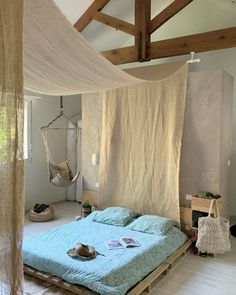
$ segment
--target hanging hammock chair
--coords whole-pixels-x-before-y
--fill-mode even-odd
[[[63,110],[63,100],[62,95],[60,98],[61,110],[60,114],[48,124],[40,128],[42,135],[45,147],[45,150],[48,167],[48,174],[49,182],[54,185],[56,186],[63,187],[67,187],[73,184],[77,179],[80,174],[79,170],[74,176],[69,165],[68,159],[58,164],[54,164],[53,158],[48,145],[48,131],[53,130],[75,130],[77,133],[77,137],[78,135],[80,139],[80,134],[81,128],[77,126],[71,121],[68,118],[64,113]],[[70,122],[75,127],[59,128],[51,127],[52,124],[61,117],[65,118],[67,122]]]

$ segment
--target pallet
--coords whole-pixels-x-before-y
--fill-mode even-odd
[[[151,291],[151,284],[158,278],[163,274],[167,273],[171,269],[172,265],[181,255],[185,255],[187,251],[192,245],[192,241],[189,240],[184,244],[176,251],[163,262],[153,271],[135,286],[127,292],[127,295],[138,295],[145,291]],[[74,294],[81,295],[92,295],[99,294],[94,291],[88,289],[80,285],[74,284],[67,282],[60,278],[56,276],[41,272],[26,265],[24,265],[24,273],[37,278],[45,283],[47,287],[54,285],[69,291]]]
[[[73,284],[65,281],[62,279],[56,276],[48,274],[49,273],[44,273],[26,265],[23,266],[24,273],[25,273],[42,281],[46,287],[50,287],[50,286],[54,285],[78,295],[95,295],[99,294],[82,286]]]
[[[182,255],[186,255],[187,251],[192,245],[192,240],[189,240],[184,244],[176,251],[163,262],[153,271],[128,292],[127,295],[138,295],[145,291],[149,292],[151,289],[151,284],[163,274],[166,274],[171,268],[173,263]]]

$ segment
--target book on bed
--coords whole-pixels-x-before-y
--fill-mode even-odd
[[[109,240],[105,241],[105,243],[108,249],[112,250],[117,249],[121,249],[129,247],[136,247],[141,246],[139,242],[133,238],[131,237],[122,237],[118,240]]]

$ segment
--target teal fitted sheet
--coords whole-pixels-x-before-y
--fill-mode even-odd
[[[115,294],[120,295],[124,294],[133,286],[159,265],[188,239],[178,228],[173,227],[167,232],[166,236],[161,236],[134,231],[127,228],[99,223],[92,221],[92,214],[80,221],[76,221],[35,236],[24,239],[23,244],[23,258],[24,264],[28,265],[38,270],[52,274],[72,283],[83,285],[101,294],[108,295]],[[105,255],[105,256],[98,255],[94,260],[81,260],[78,258],[72,258],[67,255],[67,250],[75,246],[78,241],[95,247],[97,251]],[[104,241],[112,239],[118,239],[125,236],[130,236],[138,240],[141,246],[137,247],[122,249],[108,250]]]

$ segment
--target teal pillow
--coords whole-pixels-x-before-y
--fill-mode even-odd
[[[92,218],[93,221],[107,224],[119,226],[124,226],[136,216],[138,214],[130,209],[121,207],[109,207],[101,211],[97,211]]]
[[[155,215],[143,215],[128,225],[127,228],[136,231],[152,234],[164,236],[167,232],[172,226],[177,226],[178,224],[174,219]]]

